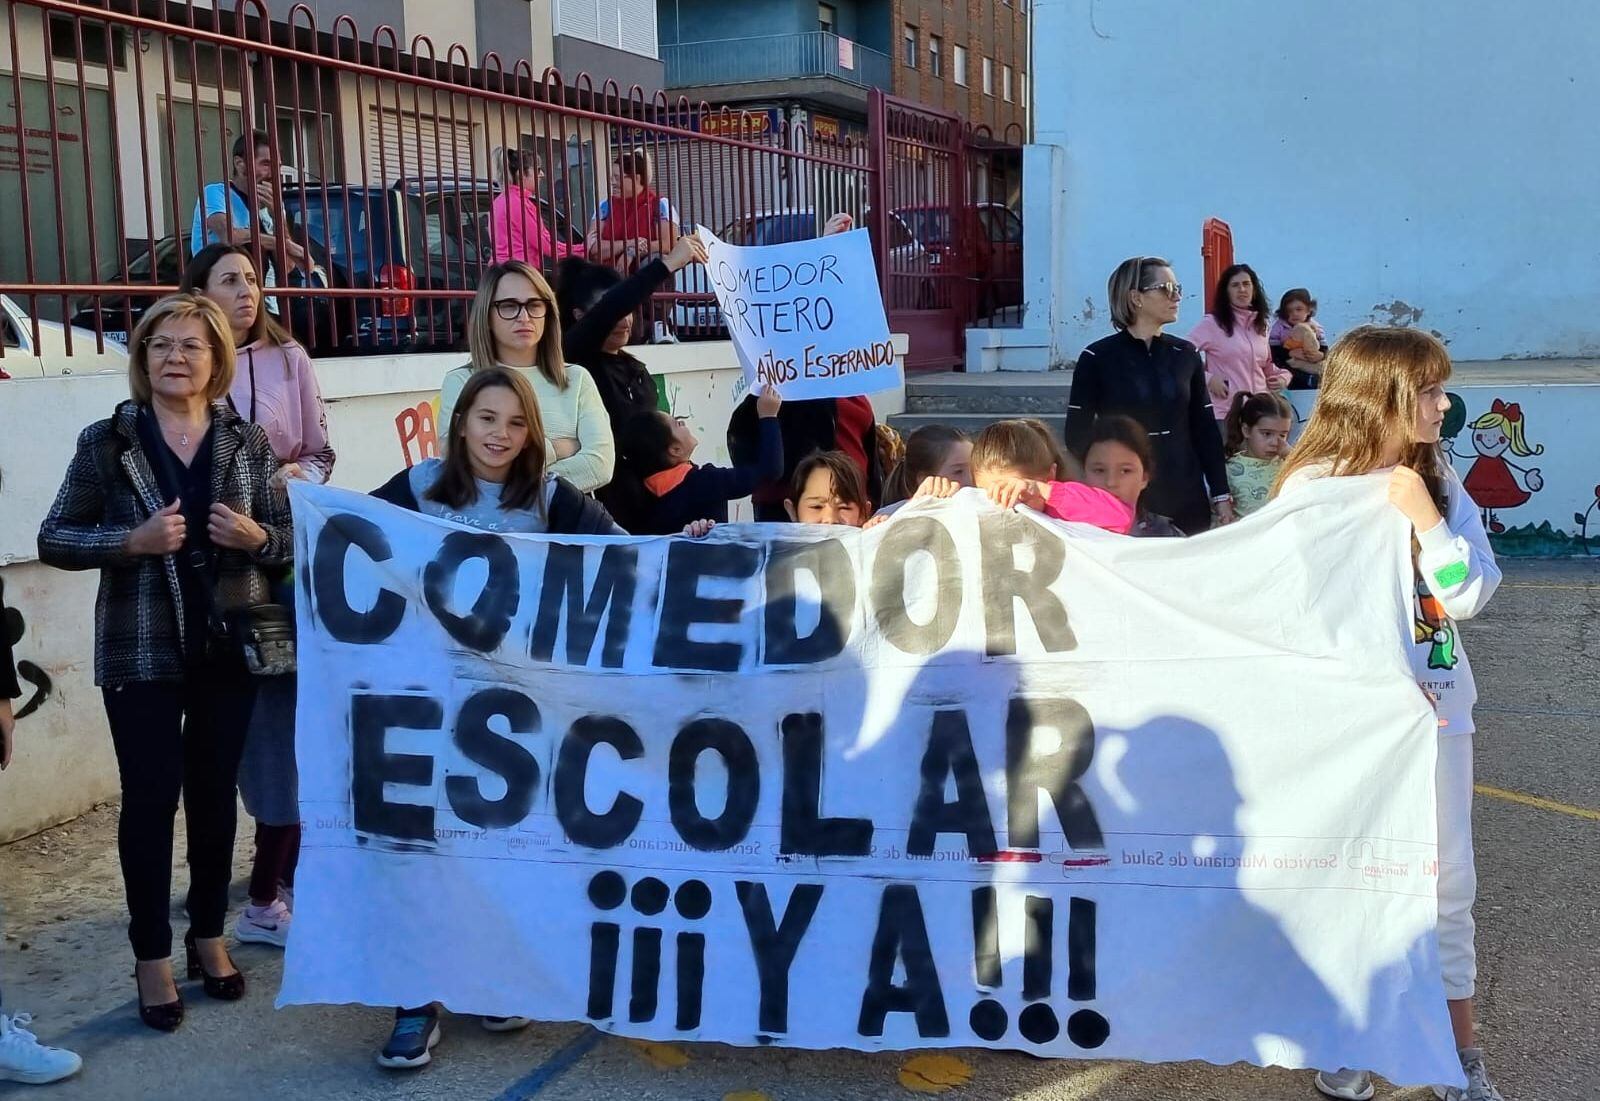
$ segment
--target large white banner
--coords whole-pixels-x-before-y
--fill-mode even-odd
[[[1434,715],[1410,672],[1410,567],[1406,523],[1386,504],[1382,478],[1322,483],[1235,526],[1192,540],[1131,540],[992,507],[975,494],[914,505],[873,531],[774,525],[721,528],[706,540],[498,536],[457,528],[347,492],[295,483],[300,643],[299,763],[305,828],[296,915],[280,1002],[413,1005],[435,1000],[458,1012],[584,1021],[625,1036],[821,1048],[1005,1047],[1045,1056],[1370,1068],[1399,1083],[1458,1082],[1435,942]]]
[[[816,239],[765,246],[729,245],[703,226],[697,229],[708,250],[707,272],[751,391],[771,383],[790,400],[863,395],[899,386],[903,375],[893,347],[868,232],[863,229]]]

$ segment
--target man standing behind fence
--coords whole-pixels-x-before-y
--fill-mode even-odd
[[[189,244],[190,256],[209,244],[222,243],[251,248],[259,233],[266,287],[277,286],[275,259],[279,242],[276,227],[282,219],[276,197],[276,169],[267,133],[257,130],[237,138],[232,151],[232,174],[228,181],[206,185],[196,203]],[[288,260],[299,265],[306,263],[306,251],[290,237],[282,240]],[[280,312],[275,296],[265,295],[266,307],[275,315]]]

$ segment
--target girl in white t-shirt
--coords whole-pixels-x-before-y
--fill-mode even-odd
[[[1440,341],[1418,330],[1370,326],[1351,331],[1330,350],[1318,404],[1276,483],[1275,492],[1290,495],[1318,477],[1389,473],[1388,500],[1412,522],[1417,579],[1412,658],[1418,681],[1436,702],[1440,727],[1436,776],[1439,862],[1437,927],[1444,988],[1468,1088],[1434,1086],[1434,1095],[1447,1101],[1503,1101],[1488,1077],[1475,1037],[1473,1006],[1476,973],[1472,908],[1476,886],[1472,841],[1474,680],[1454,622],[1477,615],[1502,579],[1477,510],[1439,447],[1442,422],[1450,405],[1443,386],[1452,371],[1449,356]],[[1316,1087],[1327,1096],[1357,1101],[1374,1096],[1370,1076],[1360,1069],[1318,1073]]]

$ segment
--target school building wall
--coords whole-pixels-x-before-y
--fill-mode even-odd
[[[1217,215],[1232,224],[1237,258],[1256,267],[1270,293],[1307,285],[1320,300],[1322,320],[1336,333],[1366,321],[1413,325],[1440,333],[1458,359],[1600,355],[1599,207],[1591,193],[1600,168],[1591,107],[1600,93],[1600,8],[1587,0],[1557,0],[1531,7],[1479,0],[1433,5],[1361,0],[1225,0],[1185,5],[1163,0],[1036,0],[1036,54],[1052,61],[1036,74],[1036,140],[1065,150],[1060,174],[1028,183],[1062,195],[1061,222],[1028,221],[1028,252],[1062,239],[1050,313],[1058,348],[1068,358],[1110,330],[1105,281],[1117,262],[1136,253],[1170,256],[1186,289],[1179,335],[1198,322],[1202,308],[1200,232],[1204,219]]]

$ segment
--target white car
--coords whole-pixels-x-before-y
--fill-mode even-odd
[[[127,370],[128,352],[123,345],[110,339],[105,339],[103,351],[97,347],[97,336],[92,330],[71,326],[71,354],[67,349],[68,327],[58,322],[39,320],[36,344],[34,330],[35,323],[19,302],[9,296],[0,296],[0,342],[4,348],[0,361],[0,371],[12,378],[34,378],[121,371]]]

